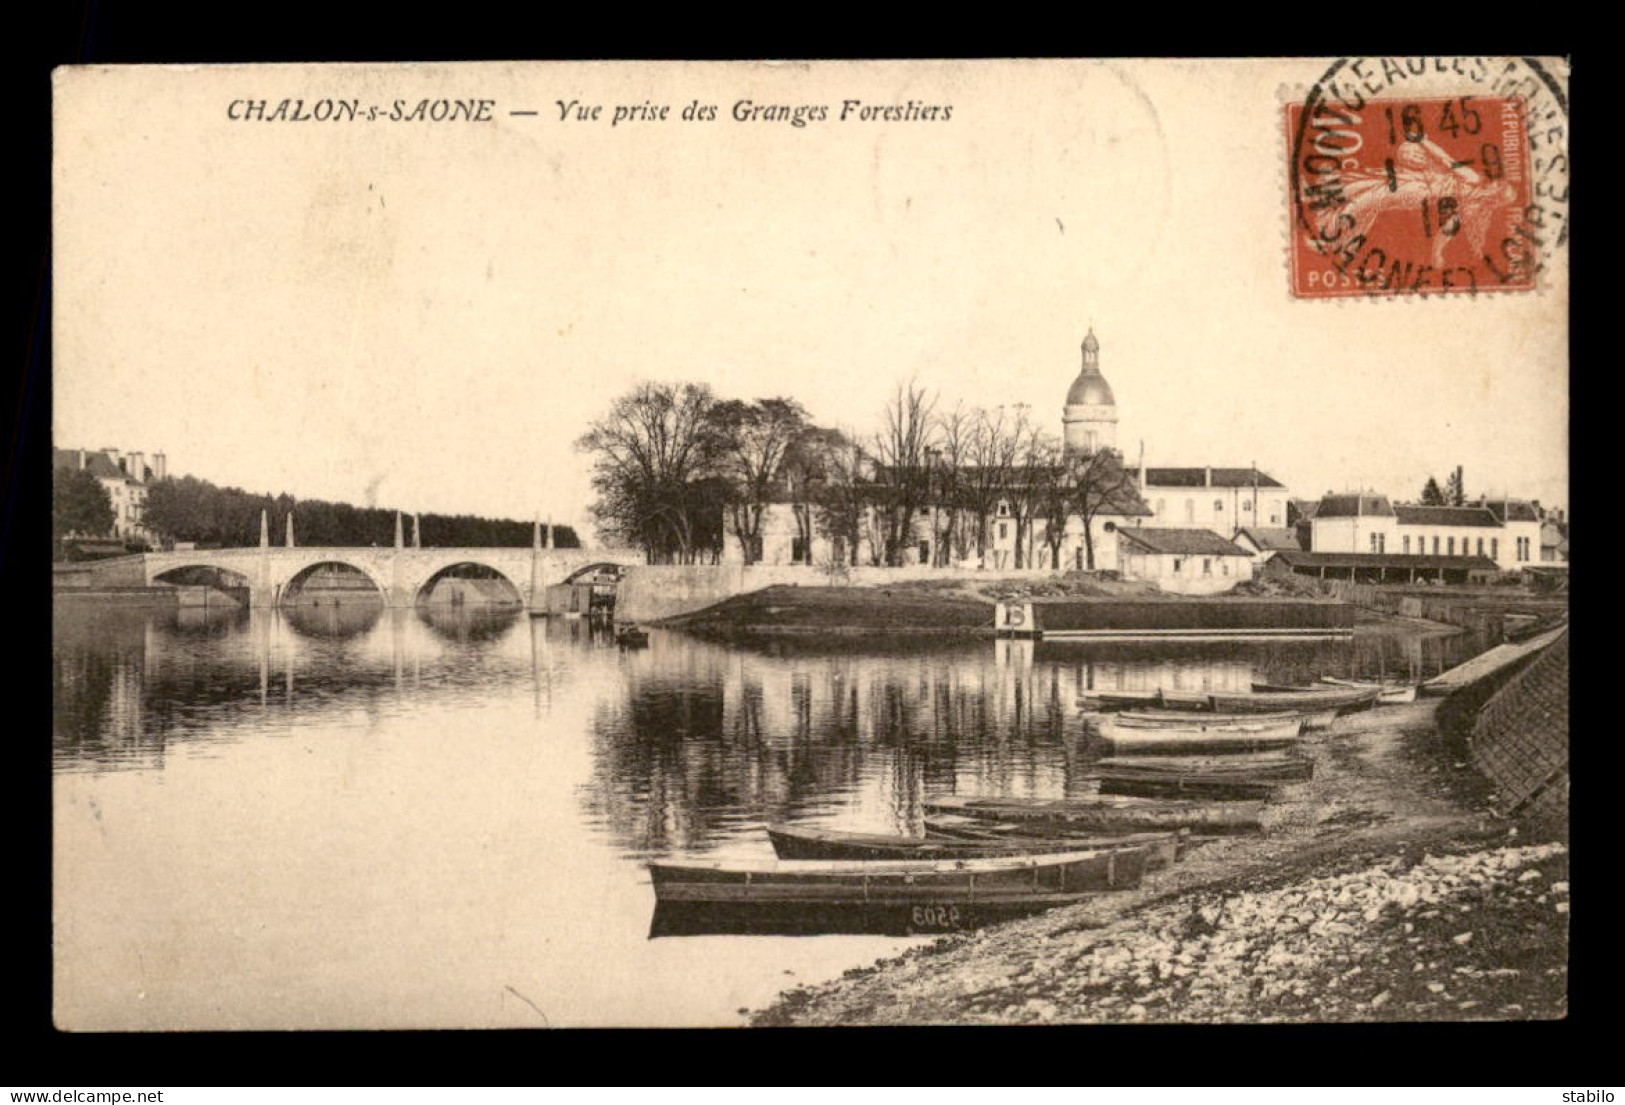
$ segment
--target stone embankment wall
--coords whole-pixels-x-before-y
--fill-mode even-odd
[[[1566,632],[1490,694],[1473,719],[1468,736],[1468,750],[1472,763],[1496,786],[1501,812],[1534,820],[1562,820],[1567,818],[1569,793],[1568,734],[1569,665],[1569,636]]]
[[[985,580],[991,578],[1056,578],[1056,573],[1047,569],[1000,570],[952,569],[922,565],[895,567],[850,567],[833,570],[815,566],[722,564],[718,565],[656,565],[627,567],[616,596],[616,619],[630,621],[648,621],[694,612],[733,596],[777,585],[820,587],[880,585],[917,580]]]

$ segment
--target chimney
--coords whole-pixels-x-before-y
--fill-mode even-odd
[[[86,450],[82,449],[76,450],[78,459],[78,468],[83,471],[86,468],[88,455]]]
[[[160,452],[154,454],[153,459],[153,474],[155,480],[162,480],[166,478],[166,458],[164,453]]]
[[[144,453],[137,451],[128,454],[129,465],[128,470],[128,475],[135,480],[144,482],[145,478],[144,469]]]

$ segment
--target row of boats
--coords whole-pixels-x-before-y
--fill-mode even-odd
[[[1176,862],[1192,848],[1216,836],[1260,831],[1266,804],[1284,788],[1311,780],[1314,765],[1290,751],[1304,731],[1327,727],[1338,714],[1405,699],[1402,687],[1328,683],[1307,687],[1256,687],[1253,694],[1103,693],[1082,699],[1087,727],[1114,753],[1092,764],[1096,795],[1052,800],[993,797],[946,797],[925,801],[924,836],[893,836],[779,825],[765,827],[776,861],[665,861],[648,864],[658,903],[651,935],[705,932],[937,932],[968,928],[1086,900],[1094,895],[1137,888],[1146,873]]]

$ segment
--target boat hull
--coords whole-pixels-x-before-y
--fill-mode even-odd
[[[1024,898],[1137,888],[1149,861],[1149,849],[1130,848],[968,860],[884,862],[850,861],[785,861],[745,864],[664,862],[648,864],[657,901],[734,903],[822,903],[829,906],[939,904],[1012,904]]]
[[[1365,690],[1374,690],[1378,693],[1377,704],[1382,705],[1396,705],[1413,703],[1417,698],[1418,688],[1415,684],[1398,685],[1373,683],[1339,679],[1327,677],[1319,681],[1329,686]]]
[[[1213,775],[1281,782],[1307,781],[1313,777],[1313,763],[1306,759],[1271,754],[1267,755],[1237,753],[1229,755],[1201,756],[1152,756],[1110,757],[1096,761],[1091,767],[1095,769],[1152,776],[1183,775]]]
[[[1100,793],[1104,794],[1175,798],[1196,798],[1220,801],[1264,800],[1276,798],[1284,782],[1222,775],[1158,774],[1106,771],[1098,774]]]
[[[1290,747],[1300,740],[1301,723],[1296,719],[1286,723],[1272,722],[1249,725],[1230,723],[1204,725],[1194,722],[1187,726],[1123,724],[1109,715],[1094,724],[1094,733],[1120,753],[1177,751],[1218,752]]]
[[[707,935],[803,935],[858,934],[904,936],[954,933],[1025,917],[1056,908],[1092,900],[1102,892],[1081,892],[1030,896],[1006,902],[942,900],[893,903],[876,901],[841,903],[813,902],[720,902],[658,901],[651,920],[649,938]]]
[[[925,808],[929,813],[954,814],[1043,827],[1044,831],[1063,834],[1080,830],[1136,832],[1185,828],[1204,834],[1248,833],[1260,830],[1264,802],[1160,801],[1131,797],[1105,796],[1093,799],[1034,800],[990,798],[951,798],[926,801]]]
[[[909,837],[837,832],[829,830],[801,830],[783,826],[769,826],[766,831],[780,859],[836,860],[919,860],[967,859],[1111,849],[1144,848],[1149,850],[1147,869],[1155,870],[1177,861],[1179,837],[1174,833],[1084,837],[1005,839],[983,837],[975,839],[945,840],[932,837]]]

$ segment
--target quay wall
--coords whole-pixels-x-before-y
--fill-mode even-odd
[[[893,567],[856,566],[833,569],[804,565],[749,565],[727,563],[716,565],[639,565],[628,567],[617,589],[615,618],[626,621],[649,621],[691,613],[736,595],[778,585],[819,587],[880,585],[918,580],[978,580],[1015,578],[1054,579],[1058,574],[1048,569],[997,570],[940,568],[922,564]]]
[[[1472,761],[1496,786],[1502,813],[1537,820],[1565,821],[1569,803],[1569,637],[1566,632],[1491,698],[1474,722],[1470,743]]]

